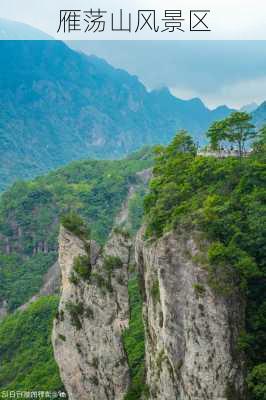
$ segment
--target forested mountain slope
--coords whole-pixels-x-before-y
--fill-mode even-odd
[[[128,195],[130,188],[135,188],[136,192],[132,199],[130,210],[133,214],[139,210],[139,205],[145,184],[140,172],[150,167],[152,162],[149,151],[135,153],[127,159],[122,160],[98,161],[80,161],[74,162],[68,166],[32,181],[16,183],[0,197],[0,302],[7,301],[9,310],[13,310],[30,299],[32,295],[37,293],[41,286],[44,275],[57,259],[57,240],[60,215],[71,211],[76,211],[90,224],[92,237],[103,244],[114,224],[116,217]]]
[[[17,307],[26,302],[33,296],[37,294],[44,281],[47,270],[52,274],[56,271],[51,267],[57,259],[58,236],[60,216],[76,211],[90,224],[91,236],[103,244],[114,225],[126,223],[133,234],[140,225],[142,214],[142,204],[150,168],[153,162],[151,150],[144,149],[123,160],[103,161],[78,161],[44,176],[31,181],[14,184],[11,189],[1,195],[0,202],[0,236],[1,240],[0,263],[0,307],[6,312],[15,314],[6,316],[0,323],[0,331],[2,362],[0,368],[0,390],[63,390],[57,367],[54,361],[50,338],[52,323],[58,303],[58,296],[43,296],[32,304],[16,312]],[[125,339],[131,361],[137,379],[143,380],[143,367],[144,347],[139,294],[135,275],[129,281],[130,295],[134,297],[133,311],[134,319]],[[126,222],[121,216],[126,209]],[[141,370],[136,369],[136,362],[141,364]]]
[[[48,296],[40,299],[23,312],[18,312],[6,317],[0,324],[0,351],[1,355],[0,376],[0,392],[9,390],[32,391],[45,390],[50,391],[63,390],[63,386],[60,379],[58,369],[53,357],[53,353],[51,343],[51,333],[53,320],[56,314],[58,305],[58,298],[55,296]]]
[[[212,121],[224,117],[230,111],[225,107],[220,107],[213,111],[208,110],[199,99],[183,101],[171,95],[167,89],[148,92],[138,79],[124,71],[113,68],[103,60],[75,52],[59,41],[0,41],[1,64],[0,62],[0,190],[19,178],[30,178],[76,159],[89,158],[117,158],[143,146],[144,144],[167,143],[179,127],[189,129],[197,140],[202,141],[202,135]]]
[[[249,156],[223,158],[198,156],[190,136],[184,133],[178,134],[167,148],[158,148],[149,194],[145,198],[146,229],[144,238],[146,242],[140,246],[140,263],[145,284],[146,308],[151,309],[146,328],[153,336],[148,345],[154,345],[154,330],[159,342],[163,336],[170,332],[170,337],[162,338],[163,348],[157,344],[157,348],[169,356],[172,365],[178,354],[172,349],[181,348],[184,344],[180,336],[184,335],[184,340],[189,342],[185,347],[182,360],[188,367],[180,367],[177,377],[172,380],[176,388],[180,383],[180,374],[187,379],[187,385],[181,399],[197,398],[197,391],[211,390],[211,386],[203,380],[209,375],[203,374],[198,389],[196,383],[203,365],[207,369],[214,363],[210,372],[214,371],[215,358],[229,331],[231,360],[238,363],[239,367],[235,367],[223,378],[218,367],[213,393],[221,397],[225,379],[228,383],[224,397],[228,400],[235,399],[264,400],[266,395],[266,295],[266,266],[265,262],[266,244],[266,205],[265,177],[266,131],[264,126],[255,142],[253,152]],[[156,308],[156,312],[162,311],[161,321],[166,320],[165,331],[156,321],[149,296],[162,304]],[[155,378],[156,364],[149,364],[148,376],[153,389],[157,384]],[[208,337],[216,323],[220,324],[223,319],[222,328],[224,337],[219,339],[219,329]],[[218,344],[213,354],[205,349],[216,339]],[[243,387],[243,379],[236,375],[242,371],[242,378],[246,373],[246,368],[248,372],[245,382],[248,394]],[[169,389],[169,385],[161,383],[159,390],[165,393]],[[187,319],[193,312],[193,303],[200,312],[195,316]],[[199,370],[191,373],[191,360],[195,356],[194,368]],[[180,335],[173,335],[175,322]],[[180,329],[179,320],[175,318],[176,312],[183,322]],[[203,341],[197,354],[197,340]],[[174,347],[168,346],[172,339],[177,342]],[[204,354],[212,354],[208,361],[204,360]],[[215,306],[213,311],[207,310],[214,302]],[[177,295],[175,306],[170,301]],[[220,357],[226,356],[227,350],[223,350]],[[154,359],[155,354],[147,355],[148,359]],[[188,285],[188,289],[182,294],[184,285]],[[207,324],[202,323],[207,314]],[[225,360],[223,370],[229,364]],[[173,271],[173,277],[169,277],[170,271]],[[189,334],[195,329],[195,336]],[[153,287],[151,277],[155,279]],[[193,328],[193,317],[196,323]],[[142,266],[144,255],[146,260]]]

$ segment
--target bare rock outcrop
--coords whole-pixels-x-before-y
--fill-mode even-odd
[[[52,338],[55,357],[59,367],[61,377],[69,396],[69,400],[122,400],[126,392],[130,381],[128,364],[122,341],[123,330],[128,326],[129,316],[129,305],[127,285],[131,243],[123,234],[113,233],[104,249],[100,249],[93,241],[87,242],[74,235],[61,226],[59,242],[59,262],[62,278],[61,298],[57,318],[54,323]]]
[[[22,311],[26,310],[33,302],[37,301],[40,297],[45,296],[53,295],[58,293],[59,292],[60,284],[60,277],[61,279],[60,272],[58,262],[55,262],[44,276],[43,280],[43,284],[41,288],[37,294],[33,296],[25,303],[19,307],[18,306],[17,310]]]
[[[144,301],[144,318],[146,334],[146,357],[147,383],[150,389],[150,399],[167,400],[245,400],[244,371],[244,360],[237,348],[237,343],[239,335],[244,326],[244,312],[245,306],[240,295],[237,291],[226,296],[219,295],[209,284],[208,272],[195,261],[199,251],[195,240],[184,235],[171,233],[156,241],[143,241],[143,229],[138,235],[136,242],[136,259],[141,276]]]
[[[0,322],[6,315],[7,317],[8,311],[8,304],[6,300],[2,300],[4,301],[0,301]]]

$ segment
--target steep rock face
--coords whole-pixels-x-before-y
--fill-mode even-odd
[[[18,310],[22,311],[27,309],[29,306],[31,304],[43,296],[48,296],[59,293],[60,283],[60,277],[61,279],[60,272],[58,262],[55,262],[50,268],[43,278],[43,285],[37,294],[33,296],[32,297],[29,301],[19,307],[18,306]]]
[[[131,242],[121,234],[113,234],[102,252],[95,242],[86,242],[78,238],[65,229],[61,227],[59,245],[59,261],[62,277],[62,289],[58,315],[54,323],[52,338],[55,357],[59,366],[61,378],[69,395],[70,400],[105,400],[109,399],[122,400],[127,390],[129,383],[129,371],[121,337],[124,328],[128,326],[129,312],[129,306],[127,286],[128,278],[128,268]],[[90,252],[90,261],[91,269],[90,278],[85,280],[78,276],[75,269],[75,262],[80,256],[86,258]]]
[[[186,238],[172,233],[166,235],[156,242],[148,243],[143,241],[143,230],[138,235],[136,242],[136,257],[142,280],[142,287],[144,299],[144,318],[146,334],[146,356],[147,382],[150,388],[150,399],[171,400],[241,400],[245,399],[244,376],[244,364],[242,356],[237,352],[237,340],[244,323],[244,305],[240,296],[236,293],[226,297],[219,296],[214,290],[209,287],[207,271],[193,261],[198,252],[195,240]]]
[[[4,300],[0,302],[0,320],[4,318],[8,313],[8,306],[7,301]]]
[[[130,214],[129,206],[130,202],[134,197],[134,195],[140,191],[143,186],[146,187],[152,175],[152,170],[153,169],[149,168],[143,170],[136,173],[137,178],[138,176],[139,182],[136,184],[132,184],[129,188],[128,194],[124,202],[123,203],[119,213],[117,215],[115,221],[115,226],[125,227],[124,228],[130,231],[132,227],[130,223],[130,217],[129,212]]]

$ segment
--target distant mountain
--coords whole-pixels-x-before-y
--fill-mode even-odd
[[[258,104],[256,102],[252,102],[252,103],[242,106],[240,110],[242,112],[246,112],[250,113],[257,109],[258,108]]]
[[[146,144],[167,143],[178,129],[184,128],[190,131],[198,142],[204,142],[203,134],[213,120],[224,117],[231,111],[224,106],[211,111],[198,99],[184,101],[176,98],[166,89],[148,92],[138,79],[122,70],[115,69],[101,59],[75,52],[59,41],[0,41],[1,62],[0,67],[0,190],[19,178],[30,178],[73,160],[91,157],[98,158],[118,158]]]
[[[266,124],[266,101],[262,103],[257,109],[253,111],[252,115],[253,117],[253,121],[257,127],[261,127],[261,126]]]
[[[26,24],[18,22],[7,20],[0,18],[0,40],[51,40],[52,38],[46,34],[41,31]]]

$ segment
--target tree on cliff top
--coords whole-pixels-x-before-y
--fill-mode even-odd
[[[223,140],[231,145],[236,145],[237,147],[239,156],[241,157],[245,151],[245,145],[247,141],[254,139],[257,134],[255,127],[251,122],[252,116],[245,112],[234,112],[228,117],[223,120],[214,122],[210,127],[207,133],[207,135],[210,139],[212,147],[216,150],[220,148],[220,144]]]

